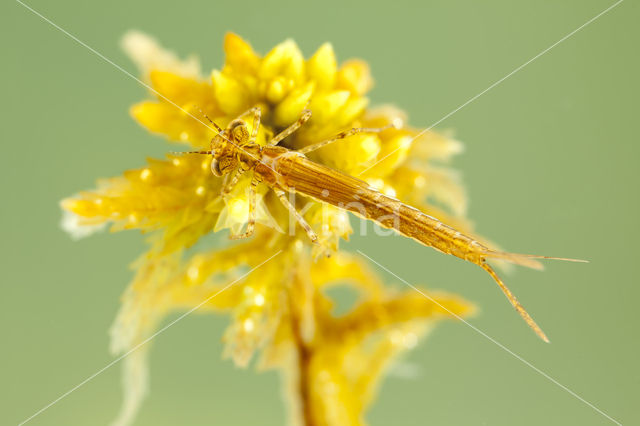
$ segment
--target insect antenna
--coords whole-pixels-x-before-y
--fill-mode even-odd
[[[210,151],[172,151],[168,154],[175,155],[195,154],[199,154],[212,155],[213,153],[213,151],[209,150]]]
[[[212,149],[207,151],[171,151],[170,154],[173,155],[197,154],[213,155]],[[191,105],[195,108],[213,125],[218,133],[222,135],[223,131],[200,107],[196,105]]]
[[[239,145],[229,138],[224,134],[224,130],[217,125],[199,106],[194,104],[193,107],[199,110],[199,111],[215,128],[219,136],[226,141],[232,144],[232,145],[246,153],[248,153],[243,147]],[[255,155],[249,154],[251,157],[260,161]],[[192,152],[195,153],[207,153],[205,152]]]
[[[197,105],[193,105],[215,128],[220,135],[223,131],[205,112],[198,106]]]

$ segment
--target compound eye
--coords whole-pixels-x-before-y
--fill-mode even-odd
[[[222,177],[222,173],[220,169],[220,165],[218,159],[213,158],[211,164],[211,170],[214,175],[218,177]]]
[[[234,139],[240,142],[244,142],[248,140],[250,135],[246,126],[246,124],[242,123],[241,123],[236,126],[232,129]]]

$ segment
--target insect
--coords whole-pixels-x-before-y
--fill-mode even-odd
[[[306,154],[359,133],[368,132],[373,133],[380,132],[390,127],[374,128],[354,128],[342,132],[329,139],[307,146],[299,150],[291,150],[278,144],[297,130],[311,118],[311,111],[305,109],[298,120],[269,140],[265,147],[256,143],[261,117],[260,107],[254,107],[234,120],[224,130],[203,113],[219,133],[211,140],[210,150],[187,152],[212,155],[211,170],[216,177],[225,177],[222,193],[227,195],[239,181],[240,176],[249,171],[253,172],[249,188],[249,216],[245,233],[231,238],[249,238],[253,233],[255,225],[256,187],[262,183],[268,185],[305,231],[313,243],[318,241],[317,235],[291,202],[288,195],[295,193],[344,209],[415,240],[424,245],[480,266],[491,276],[516,310],[533,331],[545,342],[549,342],[548,338],[488,263],[487,259],[497,259],[536,269],[543,268],[538,259],[549,259],[584,262],[580,260],[510,253],[494,250],[419,210],[380,192],[364,181],[315,162],[307,158]],[[248,115],[253,115],[253,126],[250,134],[247,122],[242,119]]]

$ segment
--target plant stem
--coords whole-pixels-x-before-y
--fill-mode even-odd
[[[291,317],[291,327],[297,352],[298,366],[298,395],[301,411],[302,421],[304,426],[315,426],[312,405],[310,376],[309,376],[313,351],[313,345],[306,342],[302,333],[304,310],[310,304],[302,302],[307,299],[312,307],[313,291],[307,291],[304,278],[299,276],[304,267],[299,269],[292,281],[292,286],[289,293],[289,301]]]
[[[303,420],[303,424],[306,426],[314,426],[315,423],[313,419],[311,404],[309,376],[309,369],[311,357],[311,350],[306,346],[302,340],[298,330],[296,333],[296,343],[298,354],[298,367],[299,381],[298,385],[300,402]]]

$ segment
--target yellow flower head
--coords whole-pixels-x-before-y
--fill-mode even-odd
[[[458,315],[471,313],[471,305],[452,295],[432,294],[436,304],[410,289],[404,292],[391,291],[383,285],[361,260],[338,250],[339,240],[352,232],[347,212],[300,196],[295,205],[319,237],[312,254],[306,233],[290,223],[288,213],[266,185],[258,187],[256,211],[257,229],[253,239],[217,250],[204,243],[191,253],[184,252],[209,233],[228,229],[231,234],[240,234],[248,219],[248,179],[243,177],[229,194],[222,194],[223,179],[211,174],[211,156],[170,154],[164,159],[150,159],[145,166],[99,182],[96,189],[62,200],[66,229],[81,237],[109,223],[112,230],[135,229],[151,233],[151,250],[135,264],[136,277],[124,296],[123,305],[111,332],[113,353],[126,353],[152,335],[162,318],[172,311],[194,309],[228,311],[233,319],[224,336],[225,354],[241,367],[247,365],[258,350],[262,355],[258,366],[284,370],[292,403],[292,418],[324,425],[359,425],[382,375],[395,355],[414,346],[420,336],[448,310]],[[298,119],[305,108],[313,111],[312,119],[280,144],[290,149],[300,149],[354,127],[390,127],[379,133],[360,133],[309,154],[312,160],[363,179],[386,194],[402,199],[460,229],[469,228],[464,220],[465,197],[456,175],[444,163],[462,148],[457,141],[431,131],[420,134],[407,126],[405,113],[391,106],[370,109],[367,94],[373,83],[367,63],[353,59],[339,64],[331,44],[324,44],[307,60],[293,40],[284,41],[262,57],[241,37],[229,33],[224,39],[225,65],[204,78],[196,58],[182,61],[143,34],[132,32],[125,37],[123,45],[153,89],[150,99],[132,106],[131,114],[144,127],[192,150],[208,150],[216,131],[204,121],[205,115],[222,128],[251,108],[259,106],[263,115],[256,142],[262,144]],[[125,359],[125,403],[117,424],[129,424],[146,391],[146,345]],[[344,281],[358,292],[358,301],[347,314],[333,315],[333,302],[325,290]],[[299,396],[301,377],[308,388]],[[247,267],[261,269],[244,277]],[[320,253],[334,255],[316,261]],[[278,255],[263,265],[264,260],[274,254]],[[252,123],[245,117],[250,132]]]
[[[312,118],[300,130],[284,140],[280,145],[298,149],[353,127],[381,127],[392,123],[399,127],[377,134],[365,133],[355,135],[311,154],[313,160],[364,179],[384,192],[418,206],[447,221],[448,217],[438,206],[447,208],[459,219],[465,212],[465,196],[456,176],[447,169],[430,164],[433,160],[443,162],[460,150],[460,143],[429,131],[415,140],[416,131],[405,127],[406,116],[392,106],[367,110],[368,100],[365,95],[373,84],[367,63],[352,59],[339,67],[332,46],[326,43],[307,61],[292,40],[285,41],[263,57],[254,52],[251,46],[235,34],[227,34],[224,45],[227,58],[222,70],[214,70],[208,79],[201,78],[196,59],[181,63],[173,54],[164,52],[154,41],[138,33],[129,33],[123,45],[139,66],[155,91],[154,100],[144,101],[132,107],[131,112],[135,119],[151,131],[165,135],[169,140],[190,145],[192,149],[207,149],[216,132],[203,122],[205,114],[222,128],[253,106],[261,106],[262,120],[257,142],[264,143],[273,135],[297,120],[306,107],[312,111]],[[164,160],[151,160],[145,168],[127,172],[124,177],[101,182],[98,189],[64,201],[62,207],[78,216],[73,222],[88,226],[111,221],[114,230],[135,228],[147,231],[163,228],[162,251],[171,251],[191,245],[206,233],[229,228],[236,234],[248,220],[242,206],[247,206],[247,182],[238,186],[232,197],[221,199],[221,180],[211,177],[209,156],[176,155]],[[310,199],[306,205],[307,219],[326,244],[323,251],[336,250],[339,237],[346,237],[350,231],[344,212],[334,208],[330,218],[326,208],[320,215]],[[276,229],[287,231],[286,214],[278,201],[268,196],[258,199],[258,222]]]

